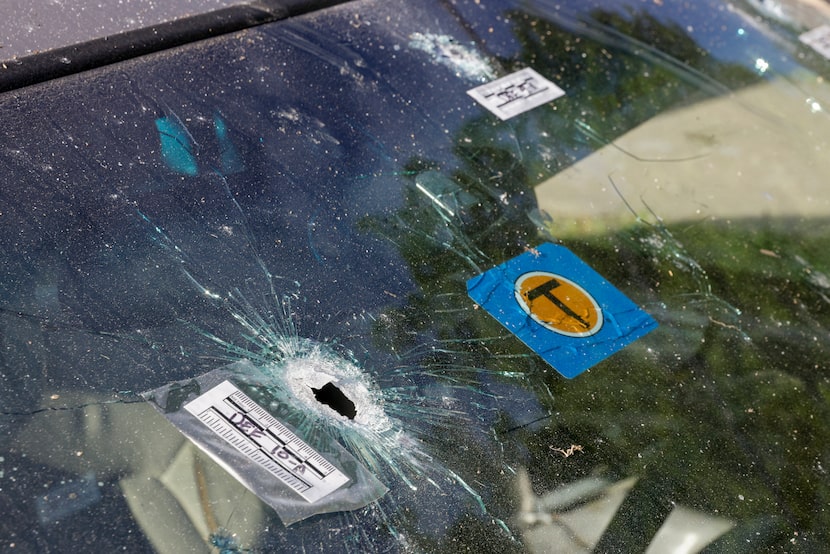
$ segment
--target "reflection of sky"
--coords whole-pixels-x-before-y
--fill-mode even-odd
[[[533,11],[541,16],[557,22],[576,33],[590,25],[591,13],[595,10],[607,11],[623,16],[646,12],[666,25],[686,33],[709,56],[725,63],[736,63],[757,73],[765,73],[757,68],[767,65],[769,70],[779,73],[789,71],[798,66],[789,53],[790,46],[782,44],[781,29],[774,29],[754,14],[748,6],[745,10],[731,3],[708,0],[697,2],[647,1],[621,0],[611,2],[594,0],[587,2],[571,2],[566,4],[543,2],[532,7]]]
[[[724,62],[737,63],[762,74],[769,70],[778,73],[785,73],[799,66],[782,47],[779,36],[761,19],[755,14],[732,3],[709,1],[695,2],[630,2],[632,7],[646,10],[656,18],[669,24],[678,24],[685,25],[685,31],[709,55]]]

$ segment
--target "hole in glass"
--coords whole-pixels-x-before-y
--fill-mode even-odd
[[[316,399],[321,403],[330,407],[342,415],[350,419],[354,419],[357,414],[355,404],[337,387],[333,383],[329,382],[319,389],[312,388]]]

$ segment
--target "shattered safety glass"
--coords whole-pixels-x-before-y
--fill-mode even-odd
[[[830,188],[830,61],[830,10],[815,2],[701,1],[361,0],[258,25],[0,94],[0,514],[0,549],[10,552],[205,552],[817,552],[830,543]]]

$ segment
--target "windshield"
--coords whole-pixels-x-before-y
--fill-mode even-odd
[[[444,2],[360,1],[206,40],[0,96],[1,249],[0,310],[0,493],[3,545],[23,551],[124,550],[135,552],[550,551],[701,551],[814,551],[828,542],[828,328],[830,281],[827,245],[829,120],[826,58],[797,38],[824,12],[771,11],[760,2]],[[229,459],[209,455],[184,420],[184,407],[223,379],[278,421],[292,433],[345,476],[334,484],[310,483],[319,495],[267,497],[249,479],[251,461],[228,445]],[[542,260],[556,252],[561,265],[525,295],[552,301],[576,326],[556,335],[579,343],[535,343],[523,333],[545,319],[530,308],[495,309],[473,284],[489,271]],[[509,76],[516,113],[489,111],[486,85]],[[558,304],[552,287],[586,296],[585,312]],[[617,342],[591,342],[594,329],[614,323]],[[615,289],[606,298],[573,274]],[[532,105],[537,88],[555,92],[550,100]],[[251,436],[254,423],[228,420]]]

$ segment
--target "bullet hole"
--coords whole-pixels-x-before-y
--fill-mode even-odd
[[[337,387],[333,383],[329,382],[319,389],[312,388],[315,398],[321,403],[330,407],[340,414],[350,419],[354,419],[356,415],[356,408],[354,403]]]

